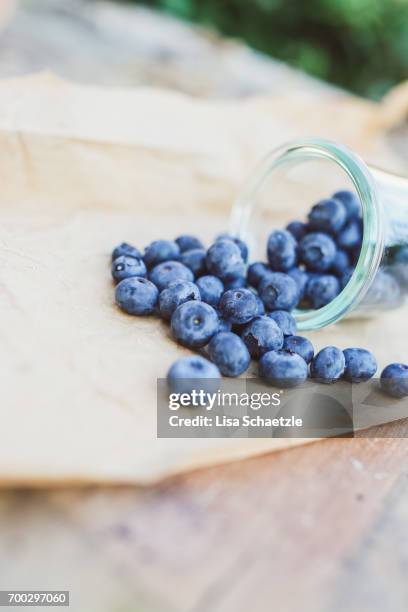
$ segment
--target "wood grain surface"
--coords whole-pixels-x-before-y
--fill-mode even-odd
[[[405,578],[407,562],[408,478],[407,441],[401,437],[401,424],[397,423],[381,428],[381,434],[390,438],[364,438],[327,440],[262,457],[209,469],[171,479],[153,488],[136,488],[3,492],[0,499],[0,564],[1,588],[70,588],[72,608],[80,611],[207,612],[326,611],[407,610],[408,590]]]

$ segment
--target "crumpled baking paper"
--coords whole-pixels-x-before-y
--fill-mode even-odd
[[[263,453],[305,441],[285,439],[156,439],[156,379],[164,376],[174,359],[191,353],[173,342],[167,326],[156,319],[126,316],[115,307],[109,269],[111,248],[125,239],[142,248],[151,240],[192,231],[208,241],[227,227],[229,211],[247,173],[263,154],[283,141],[300,136],[322,136],[343,142],[371,159],[397,169],[403,164],[389,149],[382,134],[403,118],[407,104],[392,97],[380,105],[331,90],[276,96],[238,101],[212,102],[191,99],[180,94],[149,89],[119,90],[73,85],[46,74],[0,82],[0,374],[1,386],[0,415],[3,433],[0,448],[0,485],[27,485],[69,483],[148,483],[179,471]],[[381,365],[391,360],[406,360],[404,340],[407,336],[408,321],[402,312],[381,317],[381,338],[388,339],[378,344],[379,320],[346,322],[309,336],[318,347],[331,343],[342,347],[359,344],[375,351]]]

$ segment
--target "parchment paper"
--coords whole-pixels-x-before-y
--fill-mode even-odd
[[[226,228],[230,208],[244,178],[260,156],[279,143],[299,135],[322,136],[339,140],[380,164],[399,170],[403,164],[388,150],[382,133],[402,118],[407,104],[399,98],[381,106],[339,93],[285,95],[239,102],[204,102],[168,92],[153,90],[108,90],[65,83],[47,74],[0,83],[0,372],[1,388],[0,415],[3,433],[0,445],[0,485],[82,482],[145,483],[187,469],[282,448],[302,440],[156,440],[156,379],[164,376],[173,360],[190,352],[171,341],[167,326],[156,319],[129,317],[115,308],[109,270],[110,251],[119,241],[129,240],[141,248],[153,239],[193,231],[209,242],[213,236]],[[407,317],[391,313],[371,322],[345,323],[310,336],[317,348],[329,342],[341,346],[360,344],[375,351],[381,366],[390,360],[406,360]]]

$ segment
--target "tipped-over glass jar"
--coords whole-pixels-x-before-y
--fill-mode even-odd
[[[362,241],[355,259],[352,273],[341,291],[331,302],[320,308],[314,309],[301,305],[294,313],[299,330],[315,330],[331,324],[347,316],[359,317],[402,306],[408,291],[408,179],[368,166],[356,155],[340,145],[322,140],[314,139],[290,143],[273,151],[261,162],[233,207],[230,232],[248,241],[251,247],[252,261],[259,259],[265,260],[266,241],[272,229],[283,229],[294,220],[307,221],[307,216],[312,206],[320,200],[329,198],[338,191],[348,190],[355,193],[360,201],[361,211]]]

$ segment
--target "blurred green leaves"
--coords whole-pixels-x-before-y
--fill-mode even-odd
[[[214,27],[228,35],[243,39],[253,47],[289,63],[314,75],[373,98],[378,98],[396,83],[408,78],[408,0],[144,0],[147,4],[166,10],[183,18]]]

